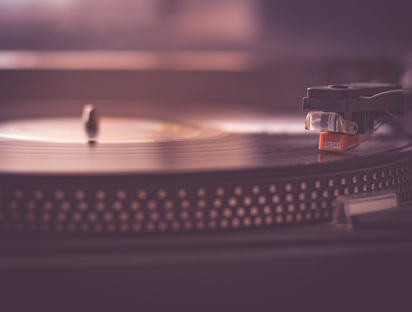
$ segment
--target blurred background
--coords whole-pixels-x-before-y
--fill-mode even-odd
[[[307,87],[326,84],[365,81],[402,82],[406,88],[412,87],[411,70],[412,33],[411,4],[407,1],[396,0],[392,1],[350,0],[343,1],[261,0],[0,0],[0,100],[65,99],[148,100],[161,102],[156,110],[177,105],[190,106],[194,103],[229,103],[245,109],[253,108],[268,112],[277,112],[285,110],[299,110]]]
[[[51,0],[2,0],[0,4],[1,30],[0,35],[2,49],[71,49],[132,49],[161,50],[184,49],[209,50],[246,50],[298,56],[338,54],[343,55],[347,53],[356,54],[363,52],[395,55],[406,51],[411,47],[410,36],[410,3],[397,0],[388,2],[365,0],[328,1],[320,0],[305,1],[299,0],[219,0]]]

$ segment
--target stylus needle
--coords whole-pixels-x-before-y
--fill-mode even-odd
[[[97,136],[99,123],[98,116],[96,110],[92,104],[88,104],[84,106],[82,116],[82,121],[85,127],[86,132],[88,137],[89,137],[89,143],[95,143],[95,137]]]

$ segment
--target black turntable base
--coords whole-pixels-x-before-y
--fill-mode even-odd
[[[83,239],[73,238],[40,238],[29,240],[15,237],[1,240],[2,293],[3,307],[11,311],[21,311],[33,306],[41,306],[48,310],[72,311],[73,309],[111,311],[115,309],[130,311],[138,308],[148,311],[156,311],[167,309],[189,311],[231,310],[248,311],[255,309],[270,310],[275,307],[284,311],[293,311],[300,309],[327,311],[358,311],[371,310],[382,311],[392,308],[400,310],[410,306],[409,299],[412,251],[411,247],[412,237],[410,228],[386,230],[382,229],[355,231],[333,227],[328,223],[295,228],[269,229],[256,229],[247,231],[180,234],[169,236],[161,235]],[[409,201],[404,208],[412,209]],[[23,293],[25,300],[20,300]]]
[[[304,131],[302,115],[248,115],[214,114],[202,105],[204,115],[176,112],[160,115],[149,109],[147,103],[96,101],[70,101],[63,112],[53,111],[53,101],[2,103],[2,107],[20,107],[27,115],[5,109],[0,124],[0,241],[1,293],[5,311],[24,310],[33,305],[61,311],[86,310],[163,310],[167,309],[194,310],[293,310],[311,307],[317,310],[350,311],[404,307],[408,294],[412,260],[411,201],[412,156],[409,126],[400,126],[408,117],[380,127],[371,140],[348,152],[320,152],[317,148],[318,135]],[[377,228],[351,230],[330,225],[334,201],[338,195],[368,194],[383,190],[397,190],[401,203],[402,219]],[[93,102],[100,115],[99,135],[91,137],[85,130],[80,117],[82,106]],[[20,301],[19,292],[25,294],[25,301]]]

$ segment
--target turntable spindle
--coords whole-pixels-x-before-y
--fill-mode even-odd
[[[98,124],[99,124],[96,110],[92,104],[88,104],[84,106],[82,116],[82,122],[84,123],[87,134],[89,138],[89,142],[90,144],[97,143],[95,139],[97,135],[98,131]]]

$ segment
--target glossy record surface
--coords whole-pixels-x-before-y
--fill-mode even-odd
[[[3,119],[0,123],[0,171],[4,173],[33,173],[56,174],[60,173],[81,174],[129,173],[133,174],[209,172],[251,169],[271,169],[316,165],[320,163],[351,160],[384,154],[392,151],[401,150],[408,147],[410,140],[408,135],[400,132],[388,125],[383,126],[368,140],[355,149],[342,153],[322,152],[317,149],[319,132],[304,131],[304,118],[294,115],[233,117],[217,112],[204,116],[183,116],[180,121],[174,116],[164,117],[161,113],[154,117],[146,117],[138,114],[128,106],[119,105],[121,116],[103,115],[100,121],[100,129],[96,144],[88,144],[88,138],[83,128],[80,118],[75,116],[76,108],[68,117],[59,115],[49,116],[18,117]]]

